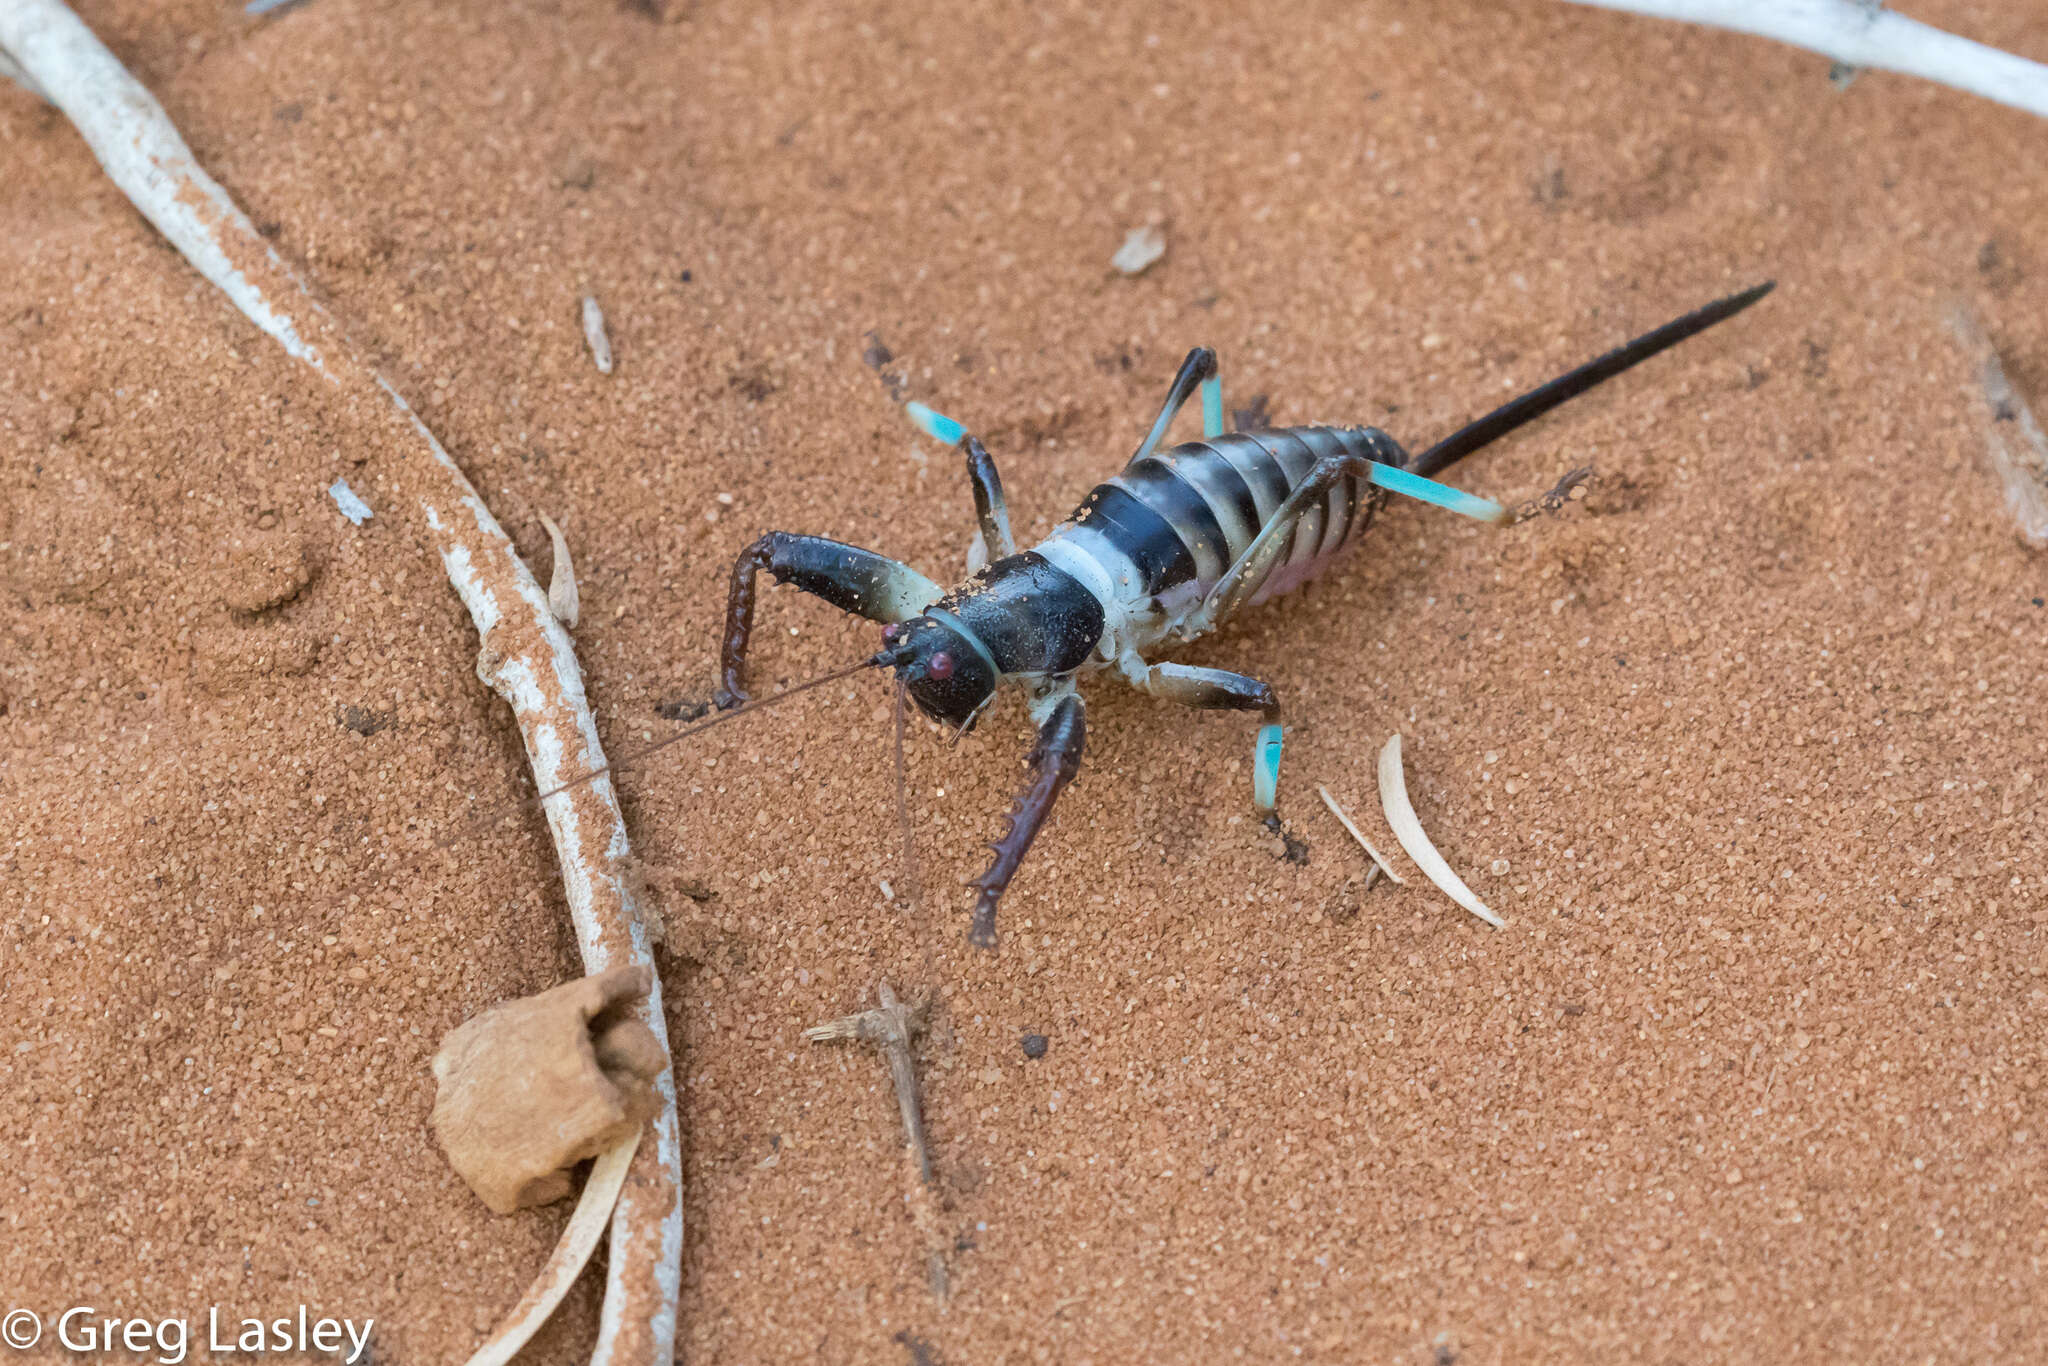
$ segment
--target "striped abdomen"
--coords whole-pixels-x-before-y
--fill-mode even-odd
[[[1375,449],[1365,429],[1318,426],[1235,433],[1183,445],[1131,462],[1118,476],[1097,487],[1039,551],[1099,590],[1106,579],[1117,603],[1135,615],[1155,619],[1161,633],[1201,601],[1321,458],[1340,453],[1370,458]],[[1379,490],[1354,476],[1346,476],[1298,523],[1291,546],[1251,597],[1254,603],[1291,590],[1328,565],[1335,553],[1366,528],[1379,501]]]

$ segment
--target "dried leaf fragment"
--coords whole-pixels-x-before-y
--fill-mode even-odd
[[[1401,846],[1429,880],[1457,903],[1493,927],[1502,928],[1505,922],[1481,901],[1450,867],[1423,829],[1408,797],[1402,763],[1401,736],[1395,733],[1379,755],[1377,776],[1385,817]]]
[[[666,1048],[633,1011],[652,986],[652,971],[644,965],[618,968],[491,1008],[450,1032],[433,1062],[439,1088],[432,1118],[435,1134],[458,1172],[493,1211],[502,1214],[559,1199],[571,1192],[569,1167],[620,1144],[658,1107],[650,1086],[666,1066]]]

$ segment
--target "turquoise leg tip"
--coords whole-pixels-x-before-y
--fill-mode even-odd
[[[1386,464],[1374,462],[1368,475],[1373,483],[1394,492],[1482,521],[1503,522],[1509,518],[1508,510],[1498,503]]]
[[[1224,434],[1224,414],[1222,388],[1219,376],[1203,381],[1201,388],[1203,407],[1205,436],[1212,438]]]
[[[1255,741],[1253,771],[1254,803],[1262,811],[1271,811],[1276,807],[1278,778],[1283,745],[1282,728],[1277,724],[1268,724],[1260,728]]]
[[[923,432],[946,445],[957,445],[964,435],[964,429],[960,424],[919,402],[913,401],[906,404],[906,410],[914,424]]]

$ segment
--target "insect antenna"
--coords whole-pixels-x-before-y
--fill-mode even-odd
[[[609,772],[638,764],[650,754],[657,754],[693,735],[701,735],[711,728],[772,707],[797,695],[853,676],[862,670],[871,670],[890,663],[896,657],[887,651],[875,655],[869,655],[858,664],[853,664],[784,688],[754,702],[743,702],[737,707],[680,729],[636,750],[629,750],[614,760],[549,788],[531,801],[545,804],[550,797],[556,797],[590,782],[594,782]],[[513,801],[491,815],[493,820],[512,809],[525,806],[527,801]]]
[[[766,697],[750,701],[697,722],[649,744],[627,751],[609,762],[529,798],[512,799],[462,822],[461,827],[431,847],[441,851],[502,820],[505,816],[533,805],[544,806],[549,799],[587,784],[614,771],[631,767],[679,742],[746,715],[772,707],[801,694],[844,679],[863,670],[892,663],[894,657],[887,651],[788,687]]]

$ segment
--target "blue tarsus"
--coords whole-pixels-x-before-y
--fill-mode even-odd
[[[1216,438],[1224,433],[1224,408],[1220,375],[1213,375],[1202,383],[1201,390],[1203,406],[1204,434],[1206,438]]]
[[[1275,809],[1277,798],[1277,784],[1283,744],[1282,727],[1274,722],[1261,726],[1255,741],[1253,771],[1255,807],[1262,812],[1270,813]]]
[[[912,421],[921,431],[948,446],[957,445],[964,437],[964,428],[957,422],[919,402],[913,401],[906,404],[906,409]]]
[[[1510,520],[1509,510],[1497,502],[1463,491],[1385,463],[1373,462],[1369,476],[1374,483],[1391,491],[1479,520],[1498,523]]]

